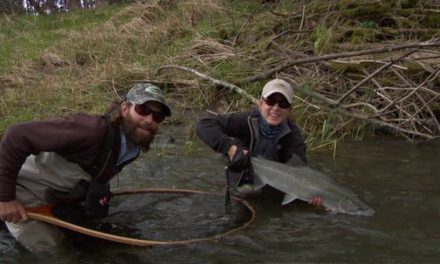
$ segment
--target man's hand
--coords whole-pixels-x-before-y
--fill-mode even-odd
[[[323,202],[322,198],[318,197],[313,197],[309,202],[310,205],[317,207],[321,207],[323,206]]]
[[[235,145],[232,145],[228,151],[229,160],[232,161],[235,156],[238,149],[239,148]],[[248,150],[243,150],[243,152],[246,156],[248,152]]]
[[[228,153],[230,160],[226,169],[226,173],[228,185],[229,186],[237,187],[243,180],[249,183],[252,182],[252,167],[251,165],[249,151],[242,148],[237,147],[236,145],[232,145],[229,150]]]
[[[2,221],[15,223],[28,220],[28,217],[24,208],[22,204],[17,200],[12,200],[14,201],[4,202],[0,202],[0,220]]]
[[[228,155],[230,160],[228,166],[229,169],[236,172],[240,172],[249,169],[250,163],[249,151],[243,148],[240,148],[235,145],[232,145],[228,151]]]

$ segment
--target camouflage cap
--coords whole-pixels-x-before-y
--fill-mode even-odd
[[[167,103],[166,103],[164,95],[162,90],[158,87],[150,83],[137,83],[130,89],[126,96],[126,101],[139,105],[143,104],[150,101],[160,102],[164,107],[164,112],[166,116],[171,116],[171,110]]]

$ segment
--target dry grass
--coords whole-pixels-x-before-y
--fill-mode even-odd
[[[23,59],[19,65],[0,77],[0,114],[6,117],[0,126],[1,130],[11,123],[22,120],[37,119],[73,111],[103,112],[110,98],[124,94],[132,82],[141,80],[158,82],[164,85],[168,94],[176,98],[175,104],[180,110],[198,106],[206,106],[221,111],[234,111],[249,107],[249,102],[228,90],[198,79],[185,72],[173,71],[155,72],[163,65],[176,64],[192,68],[221,80],[237,84],[251,95],[258,96],[266,79],[249,82],[242,82],[245,78],[271,69],[287,61],[323,54],[360,50],[405,41],[439,37],[438,31],[416,24],[425,21],[436,21],[432,11],[417,6],[410,10],[393,7],[392,12],[382,9],[383,16],[369,17],[360,12],[369,6],[363,1],[281,1],[277,4],[261,5],[259,1],[190,0],[186,1],[158,0],[154,1],[140,1],[132,5],[121,8],[107,20],[75,30],[60,28],[54,30],[60,39],[41,51],[37,61]],[[349,67],[347,61],[322,61],[288,67],[270,77],[283,77],[302,87],[335,99],[365,77],[364,68],[371,72],[380,67],[379,61],[387,61],[396,54],[359,57]],[[370,133],[365,123],[353,122],[353,118],[329,112],[321,101],[301,93],[296,93],[294,116],[304,131],[309,143],[317,147],[335,145],[335,141],[348,135],[362,138],[363,132]],[[419,67],[411,66],[411,75],[418,79],[407,78],[416,84],[421,82],[425,74],[438,66],[438,58],[417,60]],[[393,86],[397,83],[395,73],[386,72],[376,81],[384,87]],[[370,96],[374,85],[369,83],[355,96],[367,102],[378,99]],[[381,17],[389,19],[388,23],[396,22],[411,28],[380,27]],[[358,111],[368,111],[368,107],[350,109]],[[397,14],[396,18],[388,16],[393,13]],[[396,70],[406,73],[403,68]]]

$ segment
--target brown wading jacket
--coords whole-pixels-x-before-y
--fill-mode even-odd
[[[105,116],[101,115],[93,115],[78,113],[63,118],[51,120],[22,123],[11,126],[1,139],[0,146],[0,202],[6,202],[16,199],[16,185],[20,185],[19,174],[25,169],[24,162],[33,164],[34,160],[27,158],[36,156],[35,160],[47,152],[52,153],[67,164],[79,165],[78,169],[89,175],[94,179],[98,178],[100,182],[106,183],[126,165],[135,159],[126,162],[120,166],[116,168],[120,145],[120,135],[119,128],[113,128]],[[49,187],[59,183],[54,179],[47,178]],[[43,174],[37,184],[44,185],[45,178]],[[43,171],[50,171],[50,168],[38,167]],[[112,142],[108,141],[110,137]]]
[[[224,114],[200,120],[197,125],[197,133],[200,138],[215,151],[222,153],[226,155],[231,145],[248,148],[252,153],[260,137],[259,128],[259,112],[257,108],[252,111]],[[285,128],[277,139],[276,146],[276,153],[274,153],[275,161],[286,163],[294,154],[300,158],[305,163],[307,163],[306,154],[306,147],[299,128],[292,120],[288,119],[287,122],[288,128]]]

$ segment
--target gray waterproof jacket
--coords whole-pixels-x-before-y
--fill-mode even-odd
[[[259,125],[259,112],[257,108],[250,111],[219,115],[202,119],[198,122],[196,130],[199,137],[214,150],[226,155],[231,145],[235,145],[249,149],[252,154],[260,138]],[[281,133],[276,140],[276,149],[274,155],[275,161],[286,163],[294,154],[307,164],[306,151],[306,147],[299,128],[292,120],[288,119],[287,126]]]

